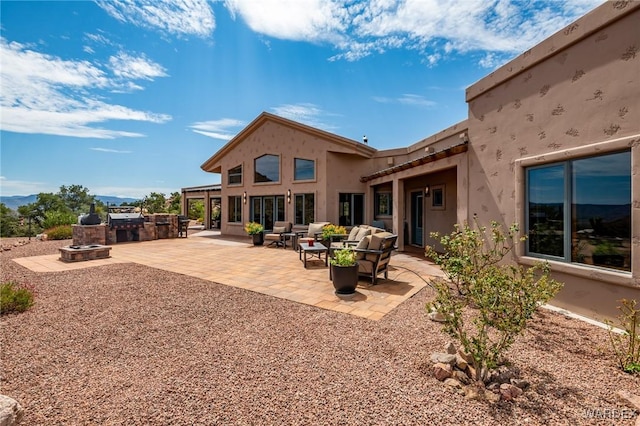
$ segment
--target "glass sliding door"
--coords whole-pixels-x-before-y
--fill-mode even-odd
[[[262,224],[267,231],[273,229],[275,221],[285,221],[284,195],[277,195],[275,196],[267,196],[251,197],[251,214],[252,221],[257,222]]]

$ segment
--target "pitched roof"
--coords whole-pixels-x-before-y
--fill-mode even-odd
[[[377,150],[363,143],[350,139],[294,121],[267,112],[263,112],[212,156],[201,165],[202,170],[209,172],[220,172],[220,168],[219,164],[220,160],[250,135],[258,128],[270,121],[314,136],[331,142],[349,150],[352,153],[367,158],[373,157]],[[333,151],[329,147],[328,151]]]

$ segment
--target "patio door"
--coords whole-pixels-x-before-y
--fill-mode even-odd
[[[251,220],[262,224],[267,231],[273,229],[274,223],[276,221],[284,221],[284,196],[261,196],[259,197],[251,197]]]
[[[423,195],[422,191],[411,192],[411,244],[416,246],[423,247],[423,230],[424,212]]]

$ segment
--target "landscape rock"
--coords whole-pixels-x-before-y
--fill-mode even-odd
[[[20,404],[14,399],[4,395],[0,395],[0,426],[10,426],[17,425],[22,419],[24,415],[24,411]]]
[[[475,386],[473,385],[468,385],[463,388],[463,389],[465,393],[465,399],[470,400],[478,400],[482,399],[483,395],[483,392]]]
[[[433,353],[431,356],[431,362],[434,363],[441,363],[448,364],[452,366],[456,363],[456,356],[452,354],[440,353]]]
[[[459,353],[456,353],[456,361],[455,365],[461,370],[466,370],[469,364]]]
[[[444,314],[441,313],[436,311],[432,311],[427,314],[428,318],[433,321],[442,323],[445,322],[446,322],[446,318]]]
[[[451,341],[446,347],[445,349],[447,354],[451,354],[455,355],[457,351],[456,347],[455,346]]]
[[[510,381],[511,384],[523,390],[526,390],[530,385],[530,383],[528,381],[521,379],[512,378]]]
[[[461,370],[454,369],[452,376],[454,378],[464,384],[468,384],[472,381],[469,377],[464,371],[459,371]]]
[[[519,396],[523,393],[522,389],[521,389],[516,386],[506,383],[500,384],[500,392],[503,399],[507,401],[511,401]]]
[[[488,390],[486,391],[485,392],[485,399],[491,403],[495,404],[501,400],[501,394]]]
[[[440,363],[436,363],[433,367],[433,373],[437,380],[442,381],[443,381],[448,378],[452,377],[452,369],[450,364]]]
[[[458,350],[458,352],[457,352],[461,359],[468,363],[466,364],[472,365],[474,362],[473,356],[470,354],[466,353],[463,347],[461,346]]]
[[[444,384],[452,388],[461,389],[462,387],[462,383],[456,379],[454,378],[448,378],[444,380]]]

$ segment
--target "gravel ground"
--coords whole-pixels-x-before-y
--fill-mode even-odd
[[[467,400],[451,392],[429,374],[431,353],[441,351],[448,341],[439,324],[427,320],[424,305],[431,295],[427,287],[379,321],[371,321],[134,264],[123,264],[89,268],[72,272],[36,274],[9,260],[18,257],[55,253],[70,241],[34,242],[0,253],[1,279],[32,283],[37,290],[37,304],[26,313],[1,317],[1,392],[18,400],[26,410],[24,425],[86,425],[211,424],[270,425],[297,424],[410,425],[602,424],[633,425],[636,419],[631,410],[616,394],[619,389],[639,394],[640,379],[620,372],[609,350],[606,330],[547,311],[538,313],[526,332],[508,352],[508,359],[532,385],[517,401],[494,404]],[[613,418],[598,420],[589,415],[594,409]]]

